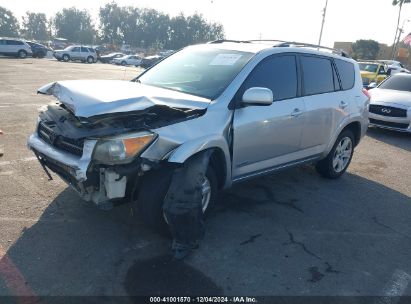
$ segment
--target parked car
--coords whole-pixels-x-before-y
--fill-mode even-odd
[[[26,42],[31,48],[32,52],[32,56],[35,58],[42,58],[46,57],[47,53],[50,49],[46,47],[46,46],[36,42],[32,41],[26,41]]]
[[[376,88],[369,90],[371,97],[371,101],[369,107],[369,113],[370,125],[382,128],[390,129],[403,132],[411,132],[411,74],[399,73],[390,77],[382,83]]]
[[[0,55],[10,56],[14,56],[20,58],[25,58],[28,56],[32,56],[32,50],[30,46],[24,40],[12,38],[1,38],[0,36]]]
[[[107,55],[103,55],[99,57],[99,60],[103,63],[111,63],[113,59],[118,58],[124,57],[126,55],[122,53],[111,53]]]
[[[388,77],[388,69],[386,65],[382,63],[376,62],[359,62],[360,71],[363,84],[363,85],[367,89],[369,85],[374,82],[378,84],[386,78]]]
[[[368,92],[363,89],[358,64],[340,53],[319,51],[317,46],[301,44],[270,44],[216,41],[212,43],[187,47],[168,57],[130,82],[115,80],[74,80],[53,82],[41,87],[38,93],[56,96],[60,103],[52,103],[40,114],[36,131],[29,137],[28,146],[38,156],[42,166],[55,172],[74,188],[82,198],[104,208],[112,207],[114,201],[132,202],[144,219],[151,227],[161,230],[166,228],[162,207],[171,179],[170,172],[202,153],[208,157],[208,165],[201,184],[203,213],[214,203],[218,190],[248,179],[302,164],[315,163],[317,171],[326,178],[337,179],[348,169],[355,148],[365,134],[368,126]]]
[[[115,58],[111,61],[115,64],[120,65],[126,66],[124,65],[131,65],[138,66],[141,64],[142,60],[142,59],[140,56],[136,55],[124,55],[126,56]]]
[[[380,61],[387,65],[388,73],[388,75],[392,75],[398,73],[410,73],[410,71],[404,67],[404,66],[401,62],[392,60],[382,60]]]
[[[93,48],[82,46],[77,45],[73,45],[68,47],[63,50],[58,50],[54,51],[53,56],[58,60],[67,62],[71,60],[73,61],[78,60],[83,62],[92,63],[97,62],[97,54]]]
[[[152,66],[164,58],[164,56],[160,55],[152,55],[154,56],[149,56],[144,58],[142,61],[140,66],[146,69]]]

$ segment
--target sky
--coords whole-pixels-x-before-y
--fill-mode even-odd
[[[318,43],[322,17],[322,13],[326,0],[236,0],[117,0],[118,5],[153,8],[173,16],[182,12],[187,15],[197,12],[202,14],[209,21],[221,23],[224,27],[227,39],[237,39],[241,40],[254,39],[274,39],[312,43]],[[398,8],[391,5],[393,0],[328,0],[328,6],[323,34],[322,45],[327,46],[333,46],[334,41],[354,41],[360,39],[374,39],[381,43],[389,44],[393,43],[398,13]],[[20,21],[26,11],[43,12],[49,17],[65,7],[75,7],[79,9],[87,9],[97,24],[99,7],[111,1],[105,0],[0,0],[0,5],[12,11]],[[404,24],[405,35],[411,32],[411,22],[405,21],[411,18],[411,4],[406,4],[403,8],[402,18],[400,25]]]

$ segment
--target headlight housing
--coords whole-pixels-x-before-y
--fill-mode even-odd
[[[93,158],[96,162],[104,164],[126,164],[132,162],[135,157],[140,153],[149,145],[153,142],[156,137],[156,134],[148,132],[139,132],[130,134],[107,138],[100,139],[95,146],[93,154]]]

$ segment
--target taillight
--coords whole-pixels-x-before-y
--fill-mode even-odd
[[[364,87],[362,90],[363,94],[367,96],[368,99],[371,99],[371,96],[369,92],[368,93],[368,89],[367,91]]]

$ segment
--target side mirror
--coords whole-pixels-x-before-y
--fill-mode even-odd
[[[377,87],[377,83],[376,82],[372,82],[368,85],[368,89],[372,89],[376,87]]]
[[[273,102],[273,93],[270,89],[261,87],[254,87],[247,89],[244,93],[242,99],[242,103],[248,105],[259,105],[264,106],[271,105]]]

